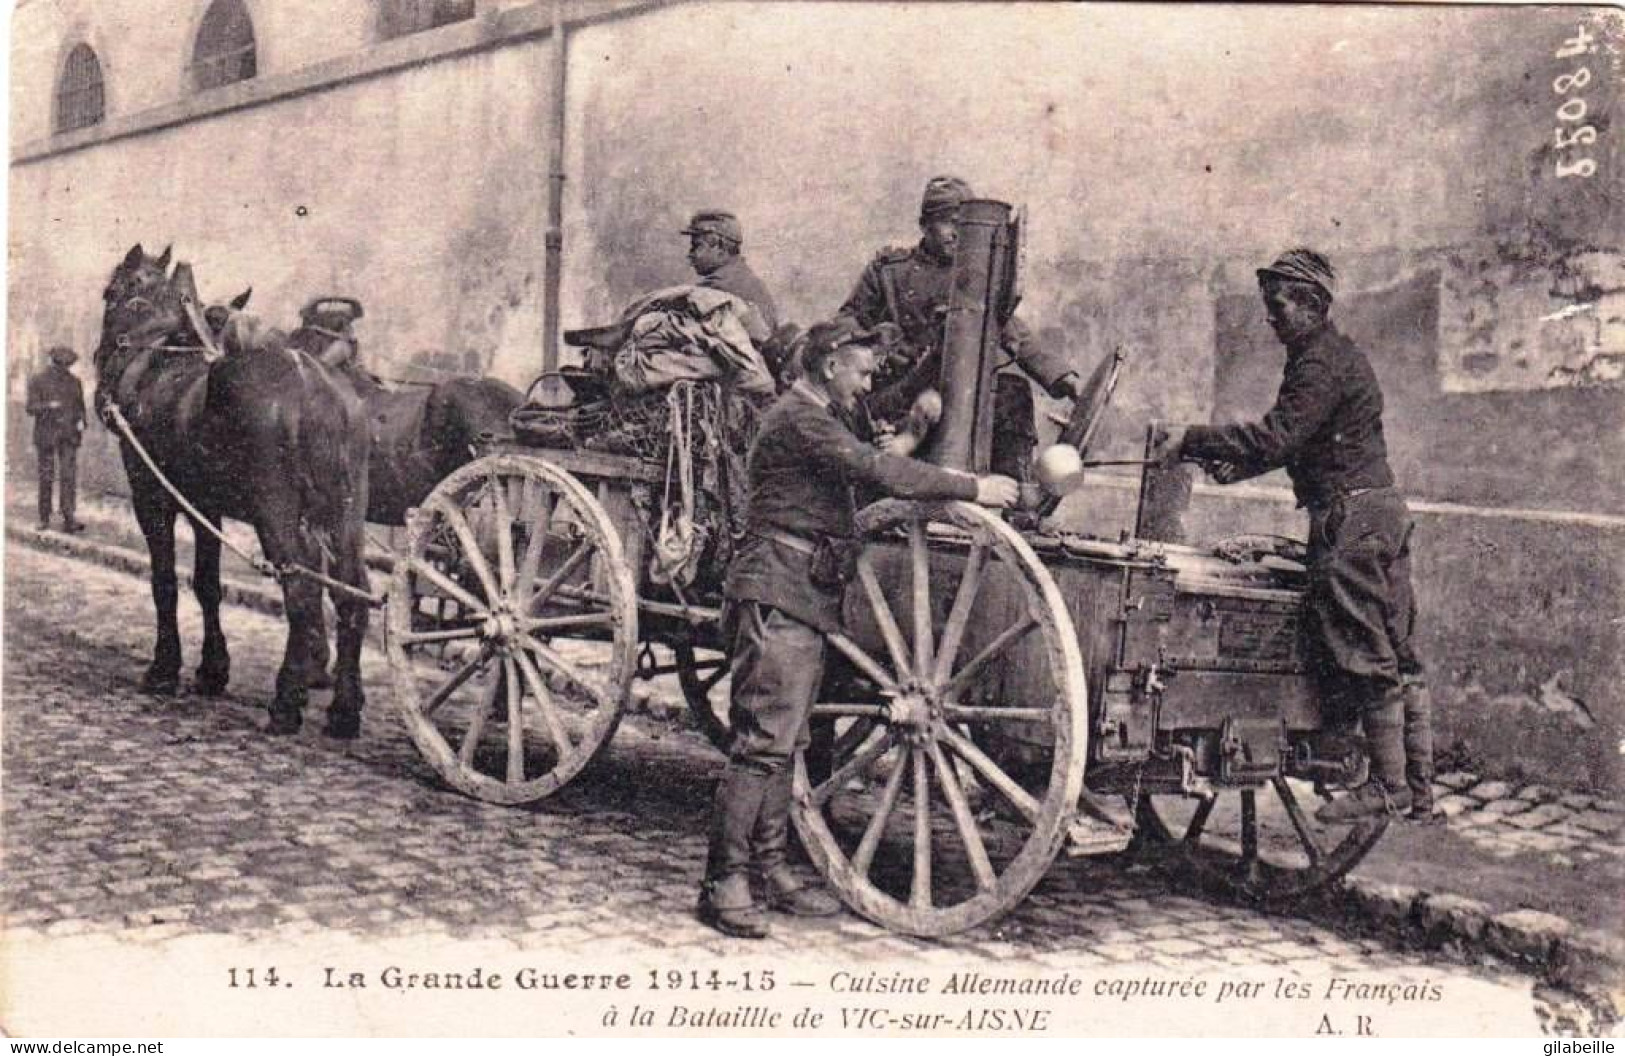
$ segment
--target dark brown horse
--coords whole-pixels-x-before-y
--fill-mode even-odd
[[[150,257],[137,244],[116,268],[104,293],[104,320],[95,358],[97,406],[109,422],[116,406],[156,465],[207,522],[217,528],[225,516],[253,525],[263,554],[274,566],[314,568],[364,594],[368,584],[362,557],[370,440],[363,402],[346,379],[304,354],[289,349],[263,355],[206,358],[189,309],[197,301],[189,267],[180,264],[168,275],[169,253]],[[142,680],[143,689],[163,694],[178,690],[182,656],[177,625],[174,522],[181,505],[161,484],[132,445],[119,435],[137,519],[149,548],[157,630],[153,660]],[[287,735],[299,730],[310,678],[320,668],[323,585],[306,576],[283,574],[281,578],[289,631],[270,712],[270,732]],[[338,654],[326,733],[340,738],[357,736],[364,699],[358,661],[369,613],[365,599],[337,590]],[[193,585],[206,627],[196,687],[207,696],[222,693],[229,677],[229,656],[220,624],[220,542],[192,520],[197,546]]]
[[[369,499],[366,520],[379,525],[404,526],[406,511],[420,504],[438,482],[475,457],[481,439],[509,433],[509,416],[525,399],[517,389],[495,378],[454,376],[432,384],[387,384],[361,368],[352,354],[340,369],[365,401],[372,441],[369,469]],[[288,346],[321,358],[340,334],[329,328],[308,325],[295,329],[287,338]],[[224,307],[208,308],[210,324],[221,325],[230,315]],[[247,304],[251,289],[229,303],[239,310]]]

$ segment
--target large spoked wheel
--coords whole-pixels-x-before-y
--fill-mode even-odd
[[[804,845],[826,879],[852,909],[887,928],[923,936],[948,935],[980,924],[1014,907],[1040,879],[1057,855],[1083,786],[1087,731],[1086,686],[1075,629],[1054,581],[1025,541],[995,514],[966,503],[922,504],[890,500],[866,508],[859,520],[865,546],[847,600],[849,635],[828,635],[830,651],[844,656],[861,678],[825,681],[843,688],[838,699],[820,699],[812,719],[834,724],[833,745],[796,755],[793,817]]]
[[[731,731],[728,721],[729,700],[721,685],[730,673],[726,654],[698,650],[690,641],[682,640],[673,644],[672,649],[679,685],[684,696],[694,726],[717,748],[726,751],[731,743]]]
[[[1145,850],[1164,859],[1177,872],[1184,872],[1202,887],[1242,901],[1278,906],[1297,901],[1334,883],[1358,865],[1386,830],[1386,817],[1342,826],[1324,826],[1313,819],[1313,792],[1307,784],[1279,776],[1261,787],[1221,792],[1207,799],[1142,795],[1136,811],[1137,834]]]
[[[551,795],[573,778],[605,747],[617,726],[634,672],[637,637],[636,593],[617,533],[598,500],[570,474],[530,455],[502,454],[478,459],[441,481],[409,520],[406,546],[391,577],[386,643],[396,699],[420,752],[451,786],[478,799],[505,804],[527,803]]]

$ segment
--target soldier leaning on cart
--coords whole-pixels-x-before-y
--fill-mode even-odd
[[[1407,810],[1418,820],[1432,818],[1432,749],[1429,704],[1412,638],[1416,610],[1409,569],[1412,519],[1387,462],[1382,422],[1383,397],[1365,354],[1330,322],[1335,277],[1327,258],[1309,249],[1293,249],[1257,273],[1269,323],[1288,352],[1276,405],[1257,424],[1175,426],[1159,439],[1157,455],[1167,463],[1182,459],[1215,465],[1214,478],[1224,484],[1284,467],[1310,517],[1308,615],[1311,645],[1324,699],[1348,719],[1356,712],[1363,722],[1372,766],[1370,781],[1316,814],[1322,822],[1338,823]]]
[[[876,373],[874,395],[865,402],[876,420],[894,424],[908,413],[916,398],[926,389],[940,390],[944,327],[951,288],[959,206],[973,195],[966,182],[952,176],[932,177],[923,193],[919,221],[922,236],[916,246],[885,249],[868,264],[839,313],[867,330],[891,322],[902,331],[902,344],[888,353]],[[992,470],[1019,480],[1027,480],[1036,437],[1032,391],[1025,379],[1001,369],[995,378]],[[1001,349],[1018,365],[1055,397],[1076,398],[1078,376],[1064,357],[1042,347],[1022,321],[1012,316],[1001,334]]]
[[[856,488],[864,488],[903,498],[972,500],[999,509],[1013,504],[1019,491],[1014,480],[997,474],[979,477],[884,453],[854,433],[851,418],[875,371],[874,354],[844,322],[814,326],[802,351],[803,376],[767,411],[749,456],[749,534],[729,568],[725,589],[732,670],[731,722],[735,737],[716,793],[705,879],[699,903],[700,919],[729,935],[758,939],[768,934],[762,910],[750,887],[751,869],[760,873],[769,907],[800,915],[828,915],[839,908],[827,892],[805,887],[786,863],[793,751],[808,744],[808,719],[823,677],[826,632],[840,631],[842,590],[855,558]]]
[[[34,418],[33,439],[38,459],[38,527],[42,532],[49,527],[54,487],[60,485],[60,506],[64,530],[70,534],[82,531],[84,527],[76,518],[76,491],[77,455],[86,421],[86,412],[82,384],[69,368],[78,358],[73,349],[57,345],[47,352],[51,365],[29,379],[25,411]]]

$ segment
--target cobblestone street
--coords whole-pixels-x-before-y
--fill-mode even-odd
[[[370,649],[364,660],[370,698],[362,738],[348,745],[324,739],[311,715],[300,737],[279,741],[261,733],[283,626],[268,616],[228,607],[225,618],[233,656],[232,698],[152,700],[134,689],[150,645],[150,608],[144,581],[12,545],[5,580],[5,915],[10,938],[41,941],[100,935],[154,944],[208,933],[296,940],[346,933],[364,941],[439,935],[456,942],[496,941],[529,950],[626,951],[681,959],[795,955],[857,965],[1088,972],[1121,966],[1177,973],[1263,968],[1280,974],[1401,973],[1494,988],[1525,1010],[1536,982],[1494,961],[1397,947],[1291,916],[1269,915],[1176,893],[1162,877],[1122,863],[1062,858],[1017,911],[993,925],[937,942],[892,935],[851,915],[812,921],[779,918],[767,942],[747,945],[722,938],[693,920],[715,752],[694,733],[642,717],[624,723],[609,753],[562,794],[530,810],[487,806],[440,787],[392,714],[383,657]],[[198,612],[189,595],[181,598],[188,667],[196,663]]]

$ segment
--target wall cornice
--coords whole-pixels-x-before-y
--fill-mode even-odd
[[[552,4],[545,0],[527,5],[483,12],[474,19],[377,43],[365,50],[284,73],[264,76],[191,95],[158,107],[109,119],[89,128],[47,136],[23,143],[11,154],[10,165],[20,167],[120,140],[150,134],[181,125],[334,88],[424,64],[455,59],[480,52],[546,37],[551,31]],[[566,31],[641,14],[653,9],[671,6],[684,0],[628,0],[621,4],[595,4],[585,13],[577,5],[565,15]]]

